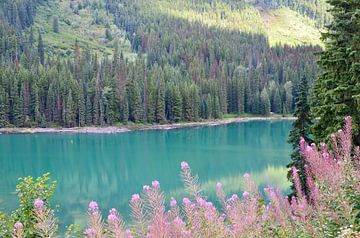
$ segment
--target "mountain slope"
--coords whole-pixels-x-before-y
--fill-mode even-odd
[[[200,5],[193,5],[192,1],[184,1],[176,0],[172,1],[162,0],[155,0],[150,2],[143,2],[143,11],[147,11],[151,8],[151,11],[170,16],[185,19],[191,22],[200,22],[210,27],[214,27],[250,33],[261,33],[268,37],[270,45],[282,44],[297,45],[305,44],[322,45],[320,38],[320,30],[317,26],[316,21],[287,7],[280,6],[277,8],[268,8],[262,7],[258,4],[247,4],[240,8],[234,8],[232,5],[222,1],[215,1],[211,3],[203,3]]]
[[[104,56],[112,55],[115,45],[118,45],[120,51],[124,52],[125,56],[131,57],[135,56],[131,52],[131,45],[125,36],[125,32],[114,25],[114,18],[111,14],[107,14],[105,8],[105,3],[101,1],[78,1],[46,1],[39,4],[37,8],[37,12],[33,27],[41,32],[43,36],[43,40],[47,48],[48,53],[64,55],[69,55],[72,51],[76,39],[83,47],[88,46],[92,51]],[[59,32],[54,32],[53,25],[56,18],[58,22],[59,27]]]

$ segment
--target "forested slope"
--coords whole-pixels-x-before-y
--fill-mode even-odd
[[[302,74],[312,81],[317,73],[316,58],[313,53],[321,50],[320,46],[302,45],[307,41],[290,42],[291,37],[299,39],[290,32],[289,38],[285,38],[291,45],[271,44],[269,34],[263,28],[282,29],[283,22],[277,20],[276,14],[283,11],[287,19],[297,10],[297,18],[303,26],[315,28],[327,19],[323,14],[323,10],[307,11],[301,4],[284,8],[267,4],[263,6],[259,1],[221,1],[185,1],[182,5],[177,1],[158,0],[153,1],[107,0],[59,1],[41,1],[20,0],[13,2],[7,1],[2,4],[0,31],[1,52],[0,87],[0,126],[65,126],[106,125],[131,122],[161,123],[179,121],[191,121],[210,118],[218,118],[227,113],[250,113],[267,115],[271,112],[280,113],[290,113],[294,108],[294,99]],[[274,18],[269,26],[257,29],[250,25],[253,11],[262,18],[266,12],[268,18]],[[233,15],[247,20],[236,27],[227,27],[222,18],[228,19]],[[176,12],[183,14],[183,7],[198,12],[194,15],[176,16]],[[313,34],[306,29],[294,27],[302,34]],[[10,7],[14,9],[12,14],[5,10]],[[55,19],[53,13],[60,9]],[[224,7],[226,11],[217,11]]]

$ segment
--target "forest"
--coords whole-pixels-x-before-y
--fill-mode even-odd
[[[59,126],[70,127],[92,125],[112,125],[129,122],[140,123],[160,123],[184,121],[195,121],[221,117],[227,114],[242,114],[247,113],[265,115],[272,113],[287,114],[294,112],[295,99],[301,76],[306,75],[310,83],[314,80],[318,72],[315,53],[321,51],[321,47],[308,45],[292,46],[279,44],[273,47],[269,46],[268,40],[262,33],[250,33],[216,27],[209,27],[200,22],[191,22],[166,15],[154,14],[141,8],[143,1],[112,0],[103,1],[69,1],[69,6],[75,12],[90,8],[96,19],[96,8],[102,8],[114,17],[114,24],[125,31],[133,52],[139,56],[132,58],[126,57],[128,52],[123,52],[115,42],[110,57],[94,51],[87,45],[75,39],[69,56],[48,52],[49,47],[43,41],[45,34],[32,26],[39,4],[47,4],[42,1],[4,1],[1,6],[2,10],[0,32],[1,49],[0,76],[0,127],[46,127]],[[53,20],[53,32],[61,31],[58,18]],[[317,17],[310,10],[306,13],[323,21],[326,17]],[[111,38],[111,31],[105,29],[104,38]],[[96,20],[92,24],[98,24]]]

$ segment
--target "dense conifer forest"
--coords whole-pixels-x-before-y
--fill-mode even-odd
[[[194,22],[181,18],[152,11],[145,6],[152,4],[145,1],[116,0],[96,1],[67,1],[74,14],[91,8],[95,19],[92,24],[103,24],[97,21],[97,9],[101,9],[114,19],[113,24],[126,32],[126,38],[131,44],[131,52],[124,52],[120,42],[113,43],[113,52],[110,56],[99,53],[83,42],[75,40],[66,56],[50,49],[43,39],[47,33],[33,26],[38,7],[48,4],[47,1],[37,0],[2,1],[0,20],[0,126],[32,127],[106,125],[131,122],[138,123],[160,123],[220,118],[226,114],[239,114],[248,113],[266,115],[271,113],[288,114],[294,111],[296,93],[298,89],[301,77],[305,75],[311,85],[318,72],[315,53],[321,51],[321,46],[279,44],[271,47],[265,34],[222,28],[220,22],[211,27],[202,22]],[[275,8],[286,6],[323,25],[328,19],[327,13],[316,6],[323,1],[316,1],[312,4],[304,4],[310,1],[270,1],[253,1],[252,3],[239,1],[184,1],[192,3],[191,7],[210,6],[216,3],[227,4],[234,12],[254,4],[258,7]],[[61,32],[64,19],[52,18],[53,33]],[[112,38],[112,30],[108,27],[104,32],[104,41]],[[232,12],[223,12],[219,18],[225,17]],[[137,57],[128,57],[128,53],[136,53]],[[154,1],[155,5],[167,1]]]

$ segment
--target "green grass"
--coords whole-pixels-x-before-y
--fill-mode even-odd
[[[80,10],[79,14],[75,14],[70,7],[69,1],[51,1],[47,2],[43,2],[38,8],[34,26],[42,33],[44,43],[46,48],[49,53],[60,54],[64,56],[69,55],[73,52],[75,41],[78,40],[81,47],[89,46],[92,50],[94,52],[101,56],[111,56],[115,47],[116,43],[121,51],[123,51],[125,56],[131,60],[135,58],[135,54],[131,52],[130,42],[125,37],[125,33],[117,28],[113,23],[113,17],[111,14],[107,15],[104,8],[97,9],[98,14],[103,21],[99,24],[94,24],[94,11],[90,7]],[[52,26],[54,16],[58,16],[60,33],[54,33]],[[113,37],[113,41],[107,41],[105,38],[106,25],[110,27]]]

